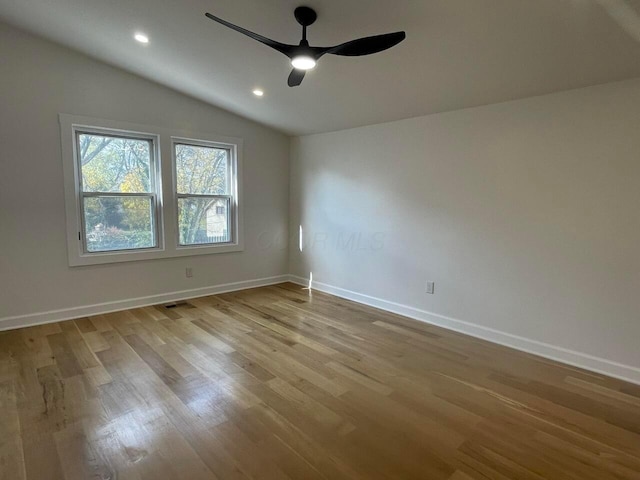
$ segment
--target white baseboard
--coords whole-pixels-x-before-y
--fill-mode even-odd
[[[640,368],[629,365],[622,364],[602,358],[504,332],[408,306],[326,284],[313,280],[311,288],[359,303],[408,317],[423,322],[441,327],[556,361],[640,385]],[[309,280],[295,275],[289,275],[290,282],[309,287]]]
[[[289,275],[281,275],[272,277],[229,283],[206,287],[128,299],[70,308],[9,317],[0,318],[0,331],[62,321],[135,308],[184,300],[199,297],[218,294],[276,284],[285,282],[289,280]]]

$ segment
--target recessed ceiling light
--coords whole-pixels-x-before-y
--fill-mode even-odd
[[[258,97],[262,97],[264,95],[264,91],[260,89],[254,89],[253,92],[254,95]]]
[[[149,43],[149,39],[148,36],[142,33],[136,33],[134,36],[135,40],[141,43],[145,44]]]

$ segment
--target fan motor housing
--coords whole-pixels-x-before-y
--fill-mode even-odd
[[[299,6],[294,11],[294,15],[298,23],[304,27],[310,26],[316,21],[317,17],[315,10],[305,6]]]

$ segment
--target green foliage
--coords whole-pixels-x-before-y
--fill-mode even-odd
[[[83,191],[88,192],[126,192],[147,193],[151,191],[151,177],[150,173],[151,143],[145,140],[99,136],[100,135],[80,134],[79,139],[80,156],[82,168]]]
[[[127,197],[91,197],[85,199],[84,207],[87,244],[90,251],[145,248],[153,247],[155,243],[153,237],[153,226],[151,212],[151,203],[148,198],[140,197],[133,198]],[[131,218],[138,219],[140,225],[131,225]]]
[[[127,231],[121,230],[115,227],[109,227],[105,229],[95,230],[87,236],[87,247],[89,251],[107,251],[131,249],[149,248],[154,246],[153,235],[151,231]]]
[[[147,197],[118,196],[117,193],[151,193],[151,145],[150,141],[86,134],[80,134],[79,143],[83,188],[84,192],[107,193],[114,194],[110,196],[87,197],[84,201],[84,209],[87,243],[89,251],[103,251],[124,249],[147,248],[154,246],[151,199]]]
[[[229,193],[228,168],[228,150],[216,148],[187,145],[177,144],[176,149],[176,181],[178,193],[200,195],[224,195]]]
[[[224,149],[178,144],[176,148],[176,181],[178,193],[197,195],[226,195],[230,193],[229,151]],[[206,243],[206,215],[208,210],[218,204],[216,199],[202,198],[187,198],[179,201],[179,221],[180,243],[184,245],[200,243]]]
[[[119,196],[124,193],[144,194],[153,192],[153,176],[151,168],[151,141],[94,134],[79,134],[79,143],[83,191],[107,195],[84,198],[84,213],[88,248],[92,251],[144,248],[154,247],[153,220],[151,198],[144,196]],[[176,185],[179,193],[190,195],[227,195],[231,193],[229,151],[225,149],[178,144],[176,148]],[[229,211],[229,204],[224,200],[204,197],[180,199],[178,220],[181,244],[207,243],[211,228],[207,231],[207,212],[219,206],[225,206],[225,216]],[[224,224],[226,217],[217,215],[215,219],[216,225]]]

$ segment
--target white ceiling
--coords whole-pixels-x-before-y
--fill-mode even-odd
[[[395,0],[181,0],[0,0],[0,19],[200,99],[291,134],[302,134],[330,131],[497,102],[640,76],[640,0]],[[400,30],[407,31],[407,40],[393,49],[364,58],[325,56],[299,87],[290,89],[285,83],[290,70],[287,57],[206,18],[203,14],[208,11],[231,22],[285,43],[298,43],[301,33],[292,11],[302,3],[317,9],[320,18],[308,31],[311,45],[331,46],[358,37]],[[134,31],[147,32],[152,42],[144,47],[132,39]],[[265,96],[259,100],[250,93],[256,86],[265,89]]]

